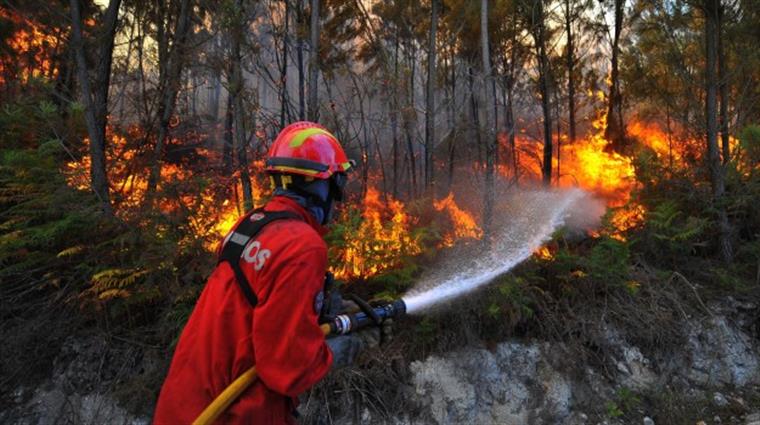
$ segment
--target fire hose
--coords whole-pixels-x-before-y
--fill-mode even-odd
[[[328,322],[321,324],[320,328],[325,335],[343,335],[373,325],[378,325],[391,318],[403,316],[406,312],[406,303],[400,299],[391,303],[357,312],[338,315]],[[257,372],[255,366],[249,369],[237,378],[221,393],[211,403],[199,416],[192,425],[210,425],[256,380]]]

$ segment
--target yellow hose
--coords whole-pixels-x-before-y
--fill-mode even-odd
[[[212,402],[198,417],[193,423],[193,425],[211,425],[254,381],[257,374],[255,366],[249,369],[237,378],[221,393],[215,398]],[[329,324],[324,324],[319,327],[326,336],[331,332]]]

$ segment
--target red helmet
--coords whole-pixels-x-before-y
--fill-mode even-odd
[[[316,123],[305,121],[301,121],[289,125],[281,131],[268,152],[266,163],[266,170],[271,173],[277,173],[294,174],[321,179],[327,179],[336,173],[346,173],[354,164],[348,159],[339,142],[331,133],[322,126]]]

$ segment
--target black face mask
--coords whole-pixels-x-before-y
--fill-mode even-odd
[[[330,178],[330,193],[329,197],[335,200],[340,202],[344,200],[344,189],[347,182],[347,175],[343,173],[334,173]]]
[[[347,182],[347,176],[343,173],[335,173],[327,181],[321,180],[306,182],[301,176],[291,176],[292,182],[285,188],[281,187],[280,176],[274,176],[276,188],[275,194],[301,198],[302,206],[312,211],[322,225],[328,224],[333,219],[334,201],[344,201],[344,188]]]

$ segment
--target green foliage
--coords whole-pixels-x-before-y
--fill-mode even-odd
[[[651,228],[651,236],[657,240],[663,243],[663,247],[671,251],[681,249],[697,239],[703,233],[709,222],[708,219],[691,216],[684,217],[685,214],[680,210],[677,201],[669,200],[660,204],[652,211],[648,215],[647,225]]]
[[[76,255],[74,247],[85,247],[100,220],[96,207],[91,196],[67,188],[56,168],[54,144],[43,144],[38,150],[11,150],[3,152],[0,161],[0,263],[0,280],[5,282],[4,289],[17,285],[30,290],[52,284],[56,285],[67,276],[56,273],[46,277],[48,273],[67,263]],[[75,267],[69,271],[71,279],[81,277],[82,268]]]
[[[617,418],[622,417],[624,413],[623,412],[617,404],[616,402],[610,400],[606,402],[605,403],[606,415],[611,418]]]
[[[59,169],[62,157],[60,141],[42,143],[38,148],[7,150],[0,155],[0,248],[0,297],[4,300],[1,314],[23,315],[30,303],[50,298],[97,313],[93,317],[125,326],[136,326],[154,321],[162,312],[156,306],[181,296],[185,298],[177,304],[193,304],[199,291],[185,291],[185,284],[202,284],[213,264],[213,260],[204,247],[202,239],[189,237],[182,239],[185,225],[162,215],[145,218],[140,226],[102,215],[94,195],[68,187]]]
[[[629,279],[630,273],[630,253],[628,243],[602,235],[598,240],[596,244],[591,250],[584,260],[584,264],[590,278],[594,281],[601,284],[621,286],[625,284]]]
[[[740,145],[742,149],[746,152],[748,162],[751,164],[756,164],[760,163],[760,126],[756,125],[751,125],[744,128],[739,135]]]
[[[429,344],[433,342],[439,332],[438,327],[436,320],[428,316],[424,316],[422,320],[419,321],[415,328],[415,338],[418,343],[425,344]]]
[[[626,415],[630,415],[641,403],[641,398],[631,390],[625,387],[621,387],[616,393],[616,399],[605,402],[605,412],[607,417],[615,419],[616,418],[620,418]]]
[[[534,301],[528,289],[532,282],[540,282],[542,278],[529,272],[521,276],[510,274],[500,278],[489,291],[486,304],[484,305],[486,318],[493,322],[494,326],[504,326],[504,324],[512,326],[519,322],[530,319],[534,316],[535,312]]]

